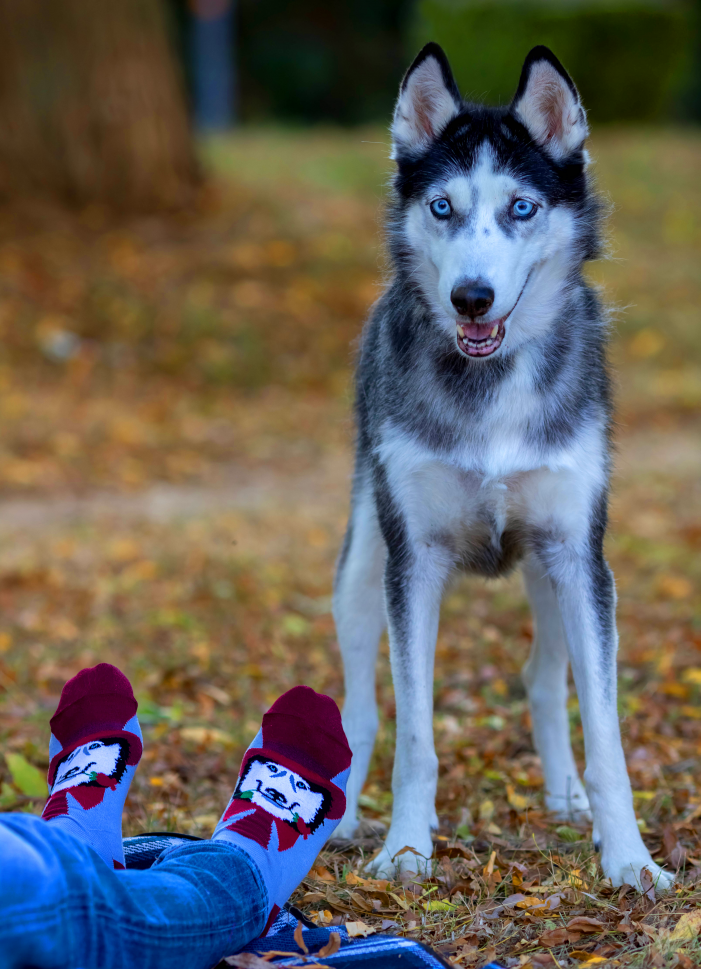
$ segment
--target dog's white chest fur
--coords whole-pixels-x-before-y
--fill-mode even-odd
[[[565,448],[545,448],[528,443],[527,423],[535,417],[534,400],[527,394],[517,395],[517,406],[503,407],[499,396],[478,429],[466,428],[463,440],[449,452],[437,453],[419,444],[414,436],[388,424],[384,427],[378,455],[387,471],[390,486],[399,503],[413,540],[431,545],[444,545],[478,572],[482,571],[475,553],[486,544],[497,550],[506,531],[519,532],[523,537],[537,529],[559,530],[571,535],[580,518],[582,528],[587,523],[582,511],[605,482],[605,439],[601,426],[589,425]]]

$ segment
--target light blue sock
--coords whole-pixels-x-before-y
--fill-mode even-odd
[[[110,868],[123,869],[125,864],[122,842],[122,811],[129,787],[142,753],[142,734],[136,715],[137,703],[128,679],[114,666],[104,663],[83,670],[65,684],[57,710],[51,720],[50,761],[48,776],[49,796],[41,817],[92,847]]]
[[[332,699],[305,686],[298,686],[283,694],[263,717],[262,727],[245,754],[234,793],[213,835],[213,840],[227,840],[247,852],[260,870],[268,891],[270,909],[266,930],[297,886],[309,871],[319,852],[345,812],[345,791],[352,755],[345,736],[338,707]]]

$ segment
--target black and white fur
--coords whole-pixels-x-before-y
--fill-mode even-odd
[[[340,836],[352,836],[357,826],[357,802],[366,776],[377,729],[375,669],[379,638],[387,625],[396,701],[397,746],[393,776],[393,816],[385,845],[374,866],[379,873],[416,865],[416,855],[396,853],[408,844],[426,858],[432,854],[437,767],[432,728],[434,655],[442,593],[454,569],[494,578],[520,562],[537,629],[525,673],[536,748],[543,762],[547,808],[565,817],[592,818],[604,872],[615,885],[638,882],[645,866],[663,889],[672,879],[651,860],[636,823],[617,717],[615,587],[603,553],[610,465],[610,399],[606,363],[606,315],[582,274],[582,262],[597,255],[599,206],[586,176],[586,118],[575,87],[558,60],[543,46],[528,54],[514,100],[508,108],[487,108],[462,101],[443,50],[431,43],[419,53],[401,85],[392,128],[396,173],[388,227],[393,276],[364,329],[357,375],[357,452],[350,519],[337,573],[333,610],[345,668],[346,696],[343,721],[354,756]],[[584,730],[587,765],[582,785],[570,745],[566,707],[568,660],[572,665]],[[460,326],[486,328],[476,341],[460,337]],[[437,219],[430,205],[447,199],[451,215]],[[518,199],[536,207],[526,220],[515,215]],[[489,296],[480,303],[460,297],[478,291]]]

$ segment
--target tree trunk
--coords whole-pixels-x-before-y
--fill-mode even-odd
[[[142,210],[183,205],[191,198],[199,180],[182,81],[171,47],[164,0],[0,0],[0,35],[3,39],[0,61],[0,197],[8,200],[25,195],[48,195],[74,205],[101,204],[113,209]]]

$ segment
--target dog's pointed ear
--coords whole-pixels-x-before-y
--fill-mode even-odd
[[[461,108],[461,98],[447,58],[441,47],[435,43],[428,43],[420,52],[408,70],[401,85],[392,123],[392,158],[397,159],[403,154],[412,154],[424,150]]]
[[[524,124],[534,141],[539,144],[557,161],[561,161],[581,149],[588,134],[586,116],[575,85],[555,55],[546,46],[537,46],[530,51],[524,63],[519,84],[511,105],[511,112]]]

